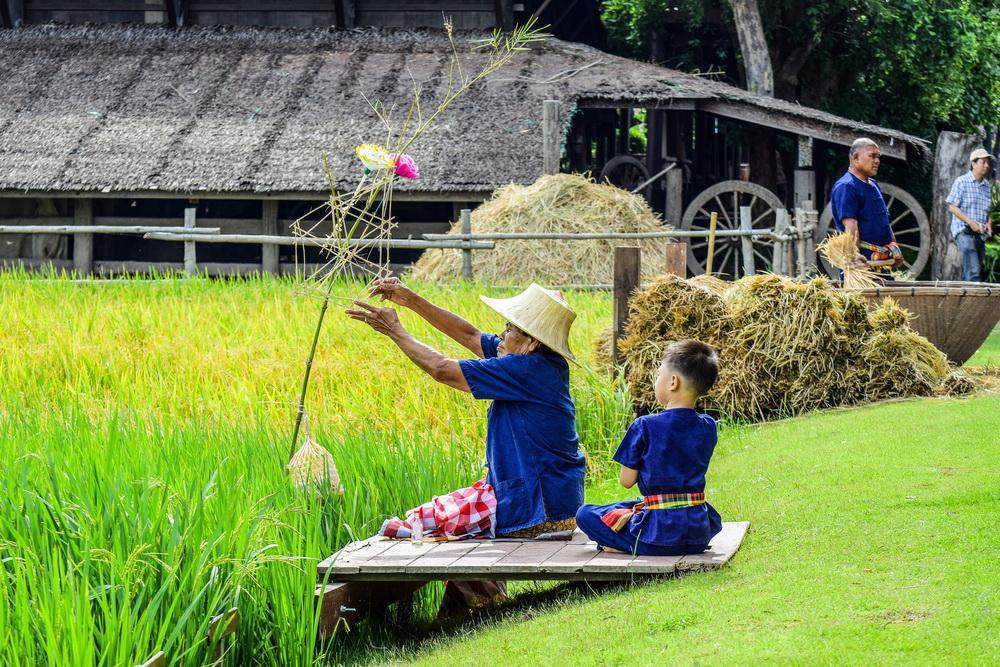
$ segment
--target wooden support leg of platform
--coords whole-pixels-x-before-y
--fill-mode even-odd
[[[320,606],[318,638],[326,638],[332,636],[340,623],[355,623],[384,612],[391,604],[405,601],[428,582],[424,581],[407,581],[403,582],[333,582],[318,585],[315,590],[316,603]]]

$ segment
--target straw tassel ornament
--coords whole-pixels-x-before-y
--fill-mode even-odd
[[[304,416],[303,423],[303,429],[305,436],[302,446],[294,453],[286,467],[292,482],[300,489],[315,488],[321,491],[329,490],[340,495],[344,492],[333,457],[328,450],[321,446],[313,439],[308,426],[308,419]]]

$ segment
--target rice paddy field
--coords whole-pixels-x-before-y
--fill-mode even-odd
[[[444,491],[480,478],[486,404],[435,383],[414,367],[384,338],[333,310],[327,317],[312,375],[308,405],[312,434],[333,453],[345,488],[344,496],[324,499],[294,490],[285,472],[298,390],[320,303],[297,295],[294,281],[266,279],[229,282],[173,279],[82,282],[12,273],[0,274],[0,455],[5,467],[0,494],[0,663],[7,665],[137,665],[162,649],[171,665],[208,663],[208,624],[212,616],[238,606],[242,618],[227,657],[228,665],[332,665],[352,660],[340,640],[316,647],[313,592],[316,562],[350,540],[374,533],[385,519]],[[595,375],[574,371],[579,428],[596,480],[630,416],[628,399]],[[434,301],[465,316],[485,330],[500,330],[504,323],[478,299],[479,287],[415,287]],[[577,292],[569,297],[579,313],[570,344],[587,358],[591,337],[610,318],[610,296]],[[455,357],[466,352],[409,314],[403,322],[426,342]],[[356,297],[363,286],[344,282],[335,292]]]
[[[316,562],[350,540],[374,533],[384,518],[479,477],[486,405],[424,377],[387,340],[334,311],[327,318],[313,370],[308,406],[312,433],[336,457],[345,495],[323,497],[294,490],[285,472],[299,383],[320,303],[296,293],[295,281],[267,279],[228,281],[182,279],[76,282],[51,276],[0,273],[0,456],[5,468],[0,486],[0,663],[7,665],[138,665],[162,649],[170,665],[210,664],[209,623],[213,616],[238,606],[242,618],[224,660],[231,665],[325,665],[406,659],[425,638],[410,640],[402,623],[387,637],[358,628],[319,645],[314,641],[317,619],[312,598]],[[803,432],[776,439],[734,425],[723,431],[717,475],[723,495],[745,481],[743,494],[732,491],[727,509],[775,526],[757,559],[779,558],[782,545],[779,529],[795,502],[753,502],[788,460],[775,443],[797,441]],[[588,369],[572,371],[580,436],[589,456],[589,499],[611,499],[616,474],[608,460],[632,414],[629,396]],[[569,292],[578,314],[570,345],[586,362],[593,338],[611,322],[610,294]],[[502,329],[503,321],[478,300],[481,287],[412,285],[425,295],[489,331]],[[943,430],[978,413],[986,430],[996,425],[996,397],[948,402],[928,400],[928,414]],[[540,633],[567,635],[565,623],[597,629],[615,604],[643,606],[642,588],[537,627]],[[454,357],[466,352],[404,311],[403,321],[419,338]],[[724,571],[705,578],[696,593],[743,586]],[[427,621],[439,593],[429,590],[414,609],[417,624]],[[995,364],[1000,337],[996,331],[975,361]],[[960,472],[994,451],[970,446],[957,449],[967,458]],[[550,656],[507,646],[508,655],[527,664]],[[447,642],[430,655],[451,663],[463,650]],[[832,447],[819,422],[805,428],[805,438]],[[358,296],[363,286],[345,281],[334,290],[340,296]],[[502,625],[485,636],[514,642]],[[825,568],[819,563],[800,582],[804,588]],[[738,463],[749,452],[767,454],[756,464]],[[832,485],[856,480],[857,474],[844,470]],[[608,653],[606,663],[628,661],[628,654]],[[854,419],[842,410],[832,418],[842,425]],[[996,471],[985,470],[974,479],[987,483]],[[500,297],[515,290],[489,290]]]

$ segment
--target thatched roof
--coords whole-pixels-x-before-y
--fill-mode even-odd
[[[320,154],[328,152],[336,179],[351,186],[359,173],[352,152],[357,142],[378,140],[383,133],[364,96],[406,106],[414,80],[424,84],[425,108],[441,99],[450,55],[443,35],[433,32],[369,30],[347,31],[238,28],[188,28],[177,30],[144,26],[48,26],[0,31],[0,191],[236,193],[320,193],[325,187]],[[887,129],[861,124],[791,103],[754,96],[738,88],[661,67],[612,56],[586,46],[552,40],[519,55],[514,65],[459,101],[413,149],[424,177],[407,188],[429,192],[460,191],[487,192],[507,182],[530,183],[542,172],[541,102],[549,98],[563,101],[564,121],[576,105],[603,100],[633,105],[684,103],[715,104],[715,110],[805,126],[811,134],[838,140],[861,132],[881,141],[924,151],[927,146],[920,139]],[[483,56],[468,34],[458,42],[467,69]]]

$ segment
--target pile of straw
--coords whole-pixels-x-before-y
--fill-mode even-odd
[[[610,185],[596,183],[586,176],[577,174],[544,175],[529,186],[511,184],[497,190],[491,199],[472,211],[472,233],[538,232],[543,233],[616,232],[655,232],[668,230],[642,197]],[[473,253],[473,275],[476,280],[492,284],[514,285],[535,282],[545,285],[607,284],[612,282],[613,246],[623,244],[622,240],[497,240],[495,249]],[[413,267],[412,277],[427,280],[452,280],[461,278],[461,250],[427,250]],[[648,278],[662,271],[665,260],[664,244],[668,241],[663,238],[628,242],[642,247],[643,267]],[[461,233],[460,223],[454,223],[450,233]]]
[[[967,375],[950,367],[944,354],[908,326],[910,315],[890,299],[876,305],[855,294],[834,288],[825,277],[803,282],[765,273],[730,283],[703,277],[686,280],[673,276],[661,276],[631,298],[629,322],[620,345],[633,398],[639,411],[656,410],[652,384],[666,343],[691,337],[712,344],[720,353],[720,374],[717,384],[705,399],[705,406],[736,420],[759,421],[818,409],[905,396],[970,392],[976,385]],[[606,352],[594,358],[606,366],[610,357],[610,342],[602,340],[596,346]]]

